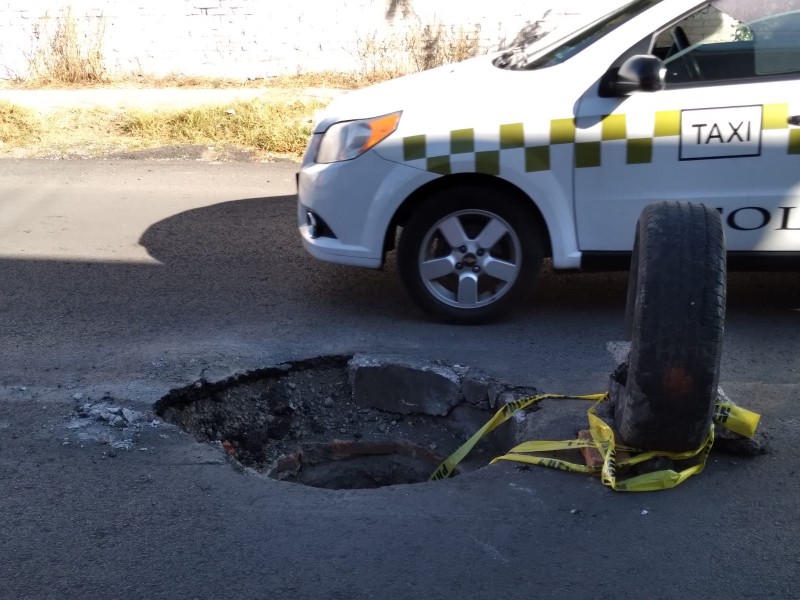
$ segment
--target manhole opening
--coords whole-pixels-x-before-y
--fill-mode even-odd
[[[367,440],[357,441],[337,441],[329,443],[317,443],[303,444],[298,451],[277,460],[268,471],[269,477],[311,486],[332,489],[365,489],[382,487],[387,485],[419,483],[426,481],[441,461],[441,456],[429,449],[404,441]]]
[[[532,390],[503,385],[484,374],[467,368],[433,363],[422,365],[367,359],[355,366],[353,356],[326,356],[262,369],[218,382],[200,382],[172,391],[156,404],[156,411],[163,419],[181,427],[202,442],[218,445],[236,462],[276,479],[327,489],[356,489],[425,482],[442,461],[489,419],[503,394],[519,397],[530,394]],[[481,441],[458,469],[462,472],[482,467],[508,445],[499,435],[493,434]],[[387,410],[385,398],[394,396],[399,412]],[[442,394],[448,394],[451,405],[441,408]],[[359,379],[359,365],[369,377]],[[355,387],[371,377],[370,385]]]

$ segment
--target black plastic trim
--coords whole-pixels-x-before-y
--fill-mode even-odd
[[[800,271],[800,251],[794,252],[784,251],[782,252],[728,252],[728,269],[735,271]]]
[[[317,238],[323,237],[328,238],[338,239],[337,237],[328,224],[316,213],[307,208],[306,206],[301,204],[302,209],[303,211],[312,212],[316,220],[317,224]]]
[[[594,252],[583,252],[581,258],[581,270],[590,272],[611,271],[627,271],[630,267],[631,252],[610,251],[604,252],[596,251]]]
[[[800,271],[800,251],[751,252],[739,251],[728,252],[728,271],[770,271],[774,272],[789,271]],[[580,270],[589,272],[612,271],[627,271],[630,267],[631,252],[615,251],[591,251],[582,253]]]

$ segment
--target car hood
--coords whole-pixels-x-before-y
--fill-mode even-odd
[[[468,94],[474,97],[489,85],[488,80],[503,74],[502,70],[492,66],[493,56],[484,55],[464,61],[401,77],[347,93],[337,98],[322,111],[318,115],[314,128],[314,133],[321,133],[336,122],[368,118],[374,117],[398,111],[407,111],[419,107],[425,107],[428,111],[436,105],[447,104],[454,98],[458,98]]]
[[[452,130],[483,127],[496,128],[498,124],[526,122],[535,127],[534,121],[573,116],[575,102],[597,75],[582,73],[576,60],[552,67],[530,70],[516,70],[499,68],[491,64],[496,55],[482,56],[399,78],[348,93],[336,99],[318,114],[314,133],[324,133],[333,123],[376,117],[399,111],[402,115],[397,131],[376,147],[376,151],[384,150],[398,137],[422,134],[436,135]]]

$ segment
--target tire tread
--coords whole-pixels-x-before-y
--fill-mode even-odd
[[[716,396],[725,316],[726,281],[724,233],[718,211],[703,205],[677,202],[662,202],[646,206],[637,225],[637,255],[632,262],[630,285],[635,286],[635,294],[630,292],[626,318],[631,338],[630,366],[627,381],[617,407],[615,424],[626,443],[646,449],[684,451],[698,447],[707,434]]]

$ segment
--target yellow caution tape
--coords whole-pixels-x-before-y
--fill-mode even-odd
[[[516,400],[505,405],[482,427],[438,467],[428,480],[437,480],[446,478],[452,475],[456,466],[465,458],[476,444],[486,435],[513,416],[517,412],[526,408],[537,402],[546,399],[566,399],[574,397],[563,395],[545,394],[534,397]],[[606,393],[593,395],[576,397],[580,399],[599,401],[607,397]]]
[[[512,448],[508,453],[491,461],[507,460],[542,466],[566,471],[599,475],[603,484],[617,491],[641,492],[670,489],[680,484],[689,477],[702,471],[714,440],[714,423],[750,439],[754,434],[761,416],[728,402],[720,402],[715,405],[714,416],[707,438],[698,449],[681,453],[657,451],[644,451],[616,444],[613,431],[595,412],[600,404],[609,400],[608,393],[590,395],[576,396],[546,394],[514,401],[499,409],[494,416],[436,469],[428,480],[437,480],[449,477],[454,473],[456,467],[483,437],[517,413],[544,399],[581,399],[595,402],[587,412],[592,440],[538,441],[529,441]],[[697,457],[697,463],[679,472],[670,469],[651,472],[621,480],[617,478],[617,471],[657,457],[664,457],[673,460],[687,460]],[[535,453],[580,449],[595,448],[603,458],[602,467],[592,467],[554,458],[531,455]],[[617,461],[615,454],[619,451],[637,454],[628,459]]]

